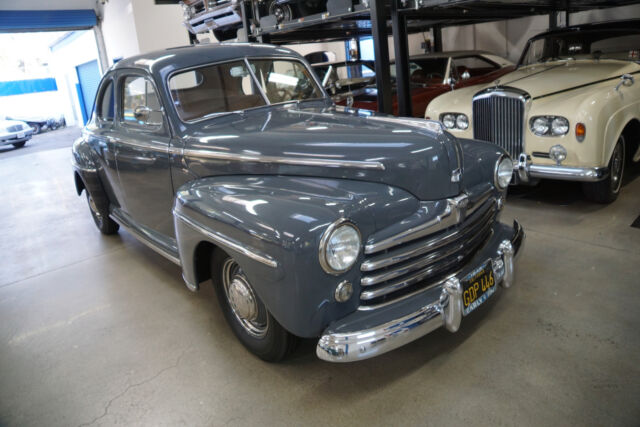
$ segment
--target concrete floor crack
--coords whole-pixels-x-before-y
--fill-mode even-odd
[[[152,376],[144,380],[137,383],[127,385],[123,391],[119,393],[108,401],[104,408],[103,413],[89,422],[80,424],[79,423],[78,427],[84,427],[92,425],[96,423],[107,415],[111,406],[115,401],[119,399],[125,395],[132,389],[149,383],[153,381],[159,377],[166,372],[177,367],[181,360],[184,355],[185,351],[183,351],[178,357],[175,362],[171,365],[162,369]]]

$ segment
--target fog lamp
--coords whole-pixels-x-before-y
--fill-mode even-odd
[[[555,145],[551,147],[549,151],[549,155],[551,159],[555,160],[558,165],[563,161],[565,160],[567,156],[567,152],[565,148],[561,145]]]

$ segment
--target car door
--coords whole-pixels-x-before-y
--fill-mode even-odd
[[[118,75],[117,89],[119,110],[115,136],[117,169],[124,196],[123,209],[139,228],[155,240],[163,240],[163,237],[174,238],[174,232],[172,212],[173,192],[170,169],[169,147],[171,142],[171,133],[166,116],[151,76],[140,70],[121,70]]]
[[[98,90],[92,118],[86,127],[85,137],[89,145],[98,156],[101,166],[98,170],[102,184],[106,191],[110,200],[114,205],[119,206],[122,202],[123,198],[118,177],[115,153],[115,144],[113,139],[115,135],[115,112],[116,108],[115,93],[115,73],[110,73],[103,78]]]

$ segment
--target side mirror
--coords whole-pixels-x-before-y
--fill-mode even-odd
[[[152,115],[152,113],[160,113],[162,110],[154,110],[146,106],[135,106],[133,114],[135,119],[140,125],[159,126],[163,123],[161,121],[155,122],[149,119],[158,117],[156,115]]]
[[[151,111],[150,107],[144,106],[136,106],[134,110],[134,116],[135,120],[142,124],[146,124],[149,118]]]
[[[469,72],[470,71],[464,71],[461,76],[462,79],[465,80],[470,78],[471,76]]]

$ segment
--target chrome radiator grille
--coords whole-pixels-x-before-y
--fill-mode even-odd
[[[465,264],[490,237],[493,223],[498,212],[494,197],[490,197],[482,202],[464,221],[423,237],[417,235],[413,238],[374,254],[367,255],[361,266],[363,274],[361,279],[360,310],[373,309],[402,299],[433,286],[457,271]]]
[[[473,99],[473,122],[474,138],[494,143],[507,151],[512,158],[517,158],[522,151],[522,144],[524,125],[524,97],[504,95],[508,92],[495,92],[490,94],[482,94]]]

